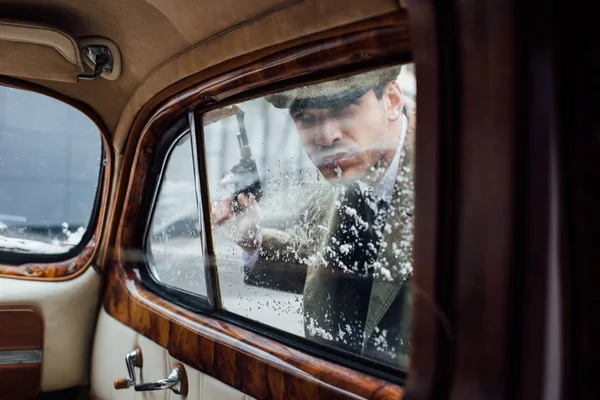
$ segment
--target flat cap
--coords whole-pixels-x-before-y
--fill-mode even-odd
[[[283,92],[265,96],[265,100],[272,104],[275,108],[292,108],[296,109],[325,108],[338,108],[347,106],[365,94],[370,90],[379,87],[383,87],[389,82],[397,79],[401,71],[401,66],[394,67],[370,71],[366,73],[356,75],[335,80],[296,88]]]

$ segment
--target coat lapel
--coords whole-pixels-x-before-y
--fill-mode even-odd
[[[413,179],[414,165],[414,117],[411,121],[402,151],[402,156],[395,185],[395,191],[393,203],[388,213],[385,231],[385,243],[380,249],[378,257],[366,321],[363,347],[400,291],[402,285],[412,274],[412,250],[414,195]]]

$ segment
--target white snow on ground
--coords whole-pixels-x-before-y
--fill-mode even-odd
[[[65,246],[50,244],[32,240],[13,238],[0,235],[0,249],[4,251],[10,251],[24,253],[58,254],[67,252],[71,246]]]
[[[64,243],[65,244],[75,246],[80,243],[83,237],[86,232],[86,228],[81,226],[74,232],[70,232],[68,223],[64,222],[61,225],[63,229],[63,233],[68,237]]]
[[[75,232],[71,232],[68,236],[68,237],[65,243],[69,245],[75,246],[80,243],[83,237],[87,230],[83,227],[79,227]]]

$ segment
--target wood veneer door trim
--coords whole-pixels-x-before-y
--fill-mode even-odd
[[[38,308],[27,306],[4,306],[0,308],[0,351],[5,350],[43,349],[44,321],[44,316]]]
[[[20,351],[27,352],[37,350],[42,351],[44,343],[44,317],[39,309],[29,306],[5,306],[0,308],[0,352],[12,351],[16,355]],[[29,398],[35,397],[39,393],[41,385],[41,377],[42,363],[40,362],[12,364],[0,364],[0,399]]]
[[[139,281],[139,271],[134,268],[124,273],[113,263],[108,273],[104,307],[108,314],[168,350],[172,357],[241,391],[256,398],[354,399],[359,398],[382,399],[401,399],[403,395],[402,387],[304,353],[235,325],[207,315],[195,313],[175,305],[147,290]]]
[[[329,36],[321,34],[315,43],[295,42],[275,53],[259,57],[248,64],[248,57],[226,63],[211,70],[196,77],[197,83],[166,99],[137,132],[133,132],[125,152],[123,166],[119,180],[117,198],[123,195],[123,205],[113,243],[110,247],[116,249],[116,255],[107,266],[107,283],[104,295],[104,307],[108,314],[167,349],[171,356],[254,397],[261,398],[354,398],[358,396],[372,399],[401,398],[404,390],[397,385],[304,353],[234,325],[207,315],[197,314],[171,303],[149,291],[140,282],[139,264],[128,258],[130,249],[140,249],[145,217],[140,207],[146,188],[147,171],[154,161],[155,150],[161,136],[169,125],[192,109],[206,111],[226,104],[306,82],[332,78],[383,66],[411,61],[411,46],[406,12],[401,13],[345,28],[342,35],[337,29]]]
[[[0,365],[0,376],[2,379],[2,388],[0,391],[0,400],[29,399],[34,399],[40,392],[42,363],[37,364]]]
[[[72,279],[82,274],[93,262],[99,250],[98,240],[101,236],[105,223],[111,186],[114,157],[107,128],[102,120],[94,110],[84,103],[77,101],[55,91],[34,83],[10,77],[0,75],[0,84],[41,94],[50,97],[67,104],[83,113],[92,120],[99,130],[104,151],[104,159],[99,167],[102,174],[102,179],[99,183],[98,210],[95,210],[96,218],[94,222],[94,231],[88,242],[81,252],[69,259],[56,262],[28,262],[17,265],[0,263],[0,278],[9,278],[26,280],[49,281],[63,281]]]

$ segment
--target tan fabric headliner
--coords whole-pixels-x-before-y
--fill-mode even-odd
[[[65,30],[78,37],[91,35],[108,37],[120,46],[123,62],[122,76],[116,81],[99,80],[92,82],[69,83],[42,81],[34,81],[87,103],[99,113],[114,136],[113,144],[117,152],[121,151],[132,122],[142,106],[156,94],[168,86],[192,74],[224,61],[249,52],[323,30],[390,12],[399,8],[397,0],[203,0],[0,0],[0,15],[4,18],[26,19],[35,22],[44,22]]]
[[[29,43],[0,40],[0,53],[3,55],[0,58],[0,71],[8,75],[23,78],[28,78],[41,79],[50,78],[57,81],[68,82],[75,82],[78,74],[82,72],[76,64],[71,63],[61,54],[55,48]],[[31,69],[32,64],[37,66]]]
[[[0,23],[0,39],[6,40],[36,44],[54,48],[72,64],[80,65],[81,61],[79,55],[79,50],[74,39],[61,31],[38,24],[26,24],[16,21],[6,21],[2,20]]]

